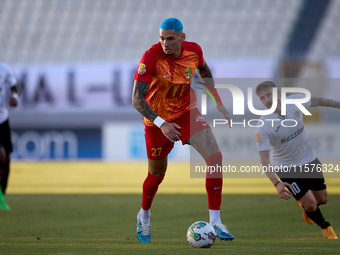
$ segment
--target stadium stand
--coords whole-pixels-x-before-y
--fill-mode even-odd
[[[173,16],[182,20],[188,41],[198,42],[202,46],[207,61],[222,59],[252,59],[269,58],[279,62],[281,60],[290,37],[307,1],[303,0],[178,0],[167,1],[147,0],[97,0],[1,0],[0,5],[0,47],[1,61],[11,64],[82,63],[107,63],[112,61],[131,60],[137,63],[145,50],[158,41],[158,26],[165,18]],[[327,57],[340,57],[340,37],[337,32],[340,19],[340,0],[331,0],[321,21],[306,57],[310,60],[312,73],[319,72],[318,76],[325,76],[324,62]],[[18,111],[12,114],[13,126],[34,123],[34,119],[55,125],[58,120],[66,119],[89,126],[94,125],[98,128],[104,120],[124,120],[139,117],[138,113],[129,114],[119,113],[112,114],[108,113],[92,114],[90,119],[87,112],[78,112],[76,121],[71,113],[62,112],[57,116],[42,115],[34,110],[23,113]],[[319,87],[315,85],[315,91],[322,93]],[[305,72],[301,73],[310,77],[310,72]]]
[[[333,0],[330,4],[329,8],[327,9],[326,14],[318,30],[317,35],[313,43],[310,51],[308,57],[308,61],[316,61],[324,59],[326,57],[340,57],[340,36],[338,32],[340,21],[340,0]]]
[[[99,1],[81,0],[53,0],[49,1],[39,0],[3,0],[0,4],[0,38],[2,61],[12,63],[71,62],[94,61],[109,61],[117,59],[138,59],[147,48],[158,40],[157,31],[159,25],[164,18],[174,16],[182,20],[188,35],[188,40],[199,42],[205,50],[206,58],[247,57],[269,57],[278,58],[295,21],[302,2],[301,0],[231,0],[227,1],[221,0],[208,1],[204,0],[181,0],[167,1],[137,0],[115,1],[103,0]]]
[[[166,2],[162,1],[142,0],[111,1],[107,0],[94,1],[86,0],[53,0],[49,1],[39,0],[2,0],[0,4],[0,40],[2,61],[9,63],[71,62],[92,61],[109,61],[117,59],[137,59],[149,46],[158,40],[156,32],[161,21],[166,17],[175,16],[183,21],[189,40],[199,42],[205,50],[205,55],[210,58],[265,57],[279,58],[297,19],[304,0],[230,0],[226,1],[222,0],[207,1],[203,0],[177,0]],[[307,58],[312,59],[322,59],[327,56],[340,56],[340,38],[337,32],[337,28],[340,21],[340,0],[332,0],[319,29]]]
[[[300,77],[313,78],[313,83],[297,84],[291,86],[305,86],[316,95],[334,98],[340,97],[337,81],[330,84],[324,81],[327,76],[327,64],[330,58],[340,58],[340,37],[338,30],[340,19],[340,0],[328,0],[323,13],[319,15],[315,26],[305,42],[308,47],[302,60],[293,55],[285,55],[288,47],[296,44],[302,30],[298,30],[298,24],[311,26],[308,7],[312,0],[174,0],[168,1],[151,0],[0,0],[0,60],[14,66],[18,79],[25,89],[18,109],[10,110],[10,120],[13,128],[17,133],[13,136],[16,146],[29,141],[22,132],[35,135],[39,132],[40,138],[50,142],[50,135],[58,137],[66,130],[78,135],[80,148],[87,147],[80,144],[87,137],[99,140],[101,128],[105,122],[130,123],[142,120],[141,116],[131,105],[132,76],[141,56],[150,46],[158,41],[158,29],[161,22],[167,17],[177,17],[183,22],[188,41],[195,41],[201,45],[208,63],[228,62],[225,69],[239,67],[241,62],[254,63],[259,60],[267,62],[270,67],[266,77],[288,77],[285,73],[298,68]],[[321,110],[313,112],[314,120],[340,121],[336,109]],[[107,103],[110,107],[94,109],[84,105],[85,99],[89,102]],[[333,73],[338,76],[339,62],[332,66]],[[53,93],[49,94],[51,86],[59,97],[53,101]],[[254,65],[249,65],[244,72],[255,71]],[[39,99],[41,95],[49,98],[49,103]],[[89,153],[78,154],[88,158]],[[82,133],[86,129],[90,129],[91,133]],[[46,158],[45,152],[39,157]],[[28,154],[26,146],[21,146]],[[273,71],[278,63],[277,72]],[[17,156],[21,150],[16,150]],[[312,11],[319,10],[314,7]]]

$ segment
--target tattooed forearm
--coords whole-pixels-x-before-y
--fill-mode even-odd
[[[325,98],[319,97],[311,97],[311,105],[312,107],[319,106],[323,106],[328,107],[339,108],[340,110],[340,102],[333,100]]]
[[[206,63],[205,60],[203,64],[201,67],[198,67],[198,73],[202,81],[207,84],[213,87],[214,88],[215,86],[211,71],[209,67]]]
[[[207,65],[205,61],[204,60],[203,66],[202,66],[198,68],[200,77],[203,78],[212,78],[212,74],[210,69],[208,65]]]
[[[208,66],[204,60],[204,62],[202,66],[198,68],[198,72],[201,79],[203,83],[204,83],[212,87],[213,88],[215,88],[215,83],[213,78],[212,75],[210,68]],[[208,89],[211,93],[215,99],[215,103],[216,101],[218,105],[220,104],[219,101],[220,103],[218,96],[208,87],[207,87]]]
[[[133,105],[137,111],[143,115],[146,118],[152,122],[153,122],[156,117],[158,116],[151,107],[144,99],[149,89],[150,85],[149,83],[139,81],[135,80],[134,85],[132,97],[132,101]]]

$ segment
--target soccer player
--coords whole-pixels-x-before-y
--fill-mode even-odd
[[[12,71],[9,66],[5,64],[0,62],[0,180],[1,190],[3,194],[5,194],[9,175],[10,167],[10,160],[9,155],[12,151],[12,147],[10,129],[9,122],[8,120],[9,116],[5,101],[5,86],[9,87],[11,92],[11,96],[8,104],[11,107],[16,107],[18,103],[18,99],[20,94],[20,90],[15,77]]]
[[[300,109],[294,104],[287,104],[286,115],[281,115],[281,108],[280,91],[277,89],[278,103],[275,112],[269,115],[262,116],[257,129],[256,140],[262,166],[268,167],[266,174],[276,188],[279,195],[282,199],[289,200],[291,195],[295,198],[302,209],[305,221],[309,224],[315,223],[321,227],[324,238],[337,239],[335,232],[329,222],[325,220],[318,205],[326,204],[328,199],[326,185],[321,169],[322,165],[315,155],[306,133],[303,122],[303,115]],[[271,109],[273,102],[273,90],[276,86],[272,81],[266,81],[259,84],[256,89],[256,93],[266,108]],[[340,102],[328,99],[315,97],[312,96],[310,100],[302,105],[306,107],[324,106],[329,107],[340,108]],[[288,97],[288,99],[300,99],[306,97],[301,94],[296,94]],[[272,155],[272,163],[281,181],[278,179],[271,168],[270,155],[270,150]],[[290,127],[289,119],[295,120],[296,127]],[[287,124],[283,126],[282,121],[287,120]],[[263,126],[259,125],[263,123]]]
[[[193,146],[205,160],[208,166],[222,165],[222,155],[210,127],[196,107],[196,96],[191,86],[191,80],[194,73],[197,68],[201,79],[205,82],[216,99],[218,109],[230,123],[228,112],[218,99],[214,86],[211,72],[203,57],[202,49],[197,43],[185,41],[186,36],[184,32],[182,23],[177,18],[168,18],[161,23],[159,33],[160,42],[154,45],[143,54],[134,77],[134,86],[132,100],[134,106],[143,116],[148,162],[148,174],[144,182],[141,208],[137,215],[137,239],[144,244],[150,242],[151,233],[150,212],[151,205],[158,188],[166,173],[168,161],[168,156],[176,141]],[[218,173],[206,179],[206,189],[208,196],[209,216],[210,222],[217,232],[218,237],[222,240],[231,240],[235,239],[230,233],[225,225],[221,224],[220,213],[220,208],[223,182],[222,173]]]

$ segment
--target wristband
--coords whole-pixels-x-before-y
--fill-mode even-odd
[[[278,181],[274,186],[276,187],[279,182],[280,184],[280,181]]]
[[[12,92],[12,97],[16,99],[17,101],[19,99],[19,95],[18,94],[14,92],[13,94]]]
[[[153,122],[154,124],[160,128],[161,128],[161,127],[165,122],[166,121],[161,118],[162,117],[157,116]]]

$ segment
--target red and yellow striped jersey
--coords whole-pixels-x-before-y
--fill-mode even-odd
[[[192,77],[197,67],[203,65],[203,53],[201,47],[197,44],[193,42],[188,42],[184,41],[182,44],[182,50],[180,56],[175,58],[165,55],[163,51],[160,43],[155,44],[148,50],[144,54],[141,59],[138,67],[135,73],[134,79],[143,82],[150,83],[150,87],[148,92],[145,97],[146,101],[158,115],[166,121],[170,122],[183,114],[187,111],[196,107],[197,101],[195,93],[191,86]],[[144,123],[149,126],[153,125],[153,123],[143,117]]]

